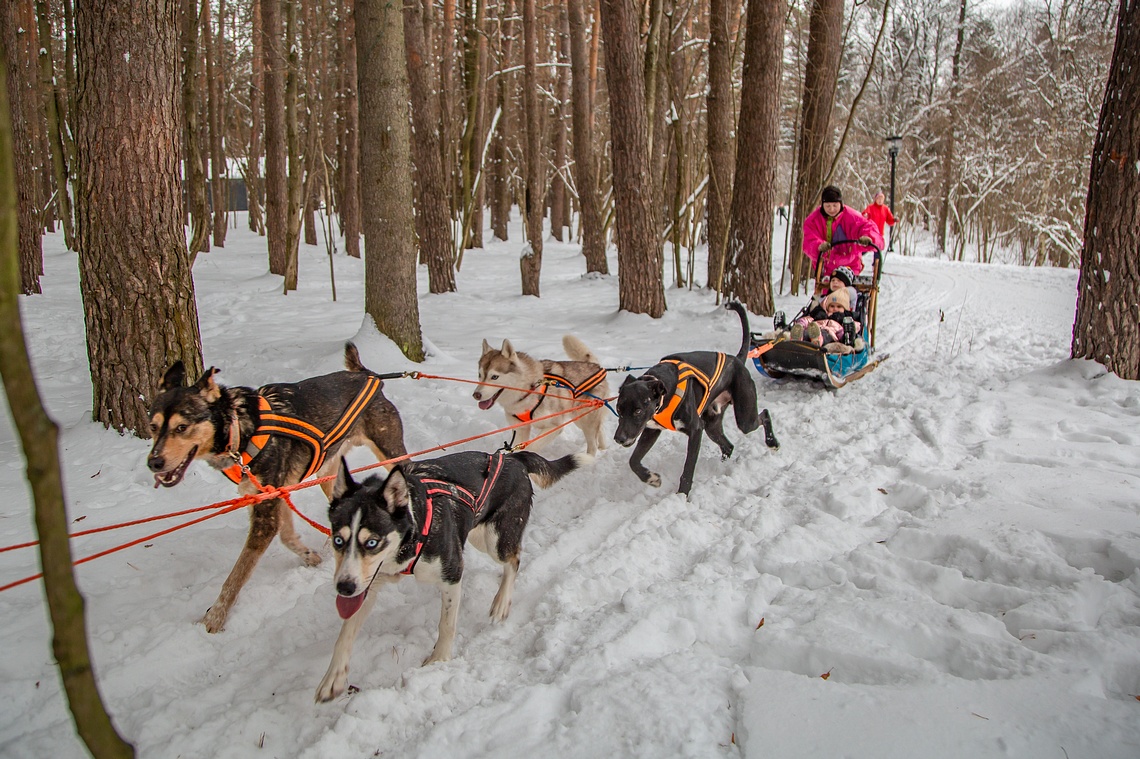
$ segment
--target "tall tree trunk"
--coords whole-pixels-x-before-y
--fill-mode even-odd
[[[960,78],[962,49],[964,44],[967,0],[959,0],[959,12],[957,21],[955,46],[952,58],[952,76],[950,86],[948,123],[944,131],[941,170],[941,203],[939,207],[938,226],[938,242],[940,250],[945,252],[947,248],[950,210],[952,199],[954,158],[956,147],[956,131],[959,119]]]
[[[261,27],[261,0],[251,0],[250,12],[252,48],[250,95],[251,124],[248,155],[245,175],[249,210],[248,219],[250,230],[263,236],[266,234],[261,201],[261,134],[263,113],[264,65],[264,38]]]
[[[360,207],[360,167],[359,114],[357,65],[357,39],[355,21],[356,15],[355,10],[356,0],[345,0],[346,15],[342,40],[345,76],[344,110],[345,128],[344,138],[345,146],[342,173],[342,218],[346,251],[349,256],[359,258],[361,226]]]
[[[285,72],[287,64],[282,42],[281,0],[261,0],[263,46],[265,61],[264,81],[265,85],[265,210],[270,273],[286,276],[289,259],[287,239],[288,223],[287,166],[285,112]]]
[[[515,4],[514,0],[501,0],[499,19],[499,45],[498,68],[496,80],[496,97],[500,113],[497,128],[492,136],[491,159],[491,226],[494,237],[503,241],[508,240],[508,228],[513,197],[510,145],[513,138],[514,120],[512,116],[514,110],[513,103],[515,95],[515,76],[508,71],[512,66],[511,54],[513,49]]]
[[[35,132],[28,118],[29,109],[37,102],[29,45],[31,38],[30,29],[24,27],[22,17],[30,0],[1,0],[0,5],[0,33],[4,46],[4,65],[8,73],[8,79],[16,188],[18,195],[18,227],[20,290],[23,294],[33,294],[41,292],[39,277],[42,267],[41,228],[37,207],[37,187],[33,140]]]
[[[542,126],[539,108],[537,73],[537,54],[538,36],[535,0],[523,0],[523,52],[524,62],[523,115],[526,144],[525,158],[526,178],[524,192],[524,210],[526,222],[527,247],[520,259],[522,294],[539,296],[543,245],[543,219],[545,207],[545,184],[542,148]]]
[[[430,293],[439,293],[456,291],[450,224],[441,157],[441,133],[438,95],[434,87],[435,79],[424,39],[423,0],[404,0],[404,27],[414,132],[415,180],[417,205],[415,222],[420,244],[420,258],[428,265]]]
[[[215,44],[212,29],[210,0],[203,0],[201,15],[203,42],[205,53],[209,139],[211,194],[213,217],[213,245],[224,248],[227,217],[226,210],[227,202],[225,182],[226,170],[223,152],[223,126],[220,79],[222,67],[215,64],[222,48],[221,39]]]
[[[387,0],[357,0],[358,61],[361,137],[361,183],[366,253],[365,274],[365,308],[379,331],[388,336],[411,361],[424,360],[417,296],[416,255],[411,167],[412,163],[408,107],[409,97],[402,9]]]
[[[729,31],[729,5],[732,0],[710,0],[709,25],[707,117],[707,146],[709,181],[707,190],[708,248],[706,284],[718,292],[723,290],[722,274],[729,226],[733,183],[733,166],[735,158],[733,93],[732,88],[732,42]]]
[[[69,250],[74,250],[74,234],[71,205],[67,156],[63,134],[63,101],[57,81],[54,64],[50,9],[46,0],[36,0],[37,27],[39,43],[40,87],[45,99],[47,120],[47,133],[49,141],[53,176],[59,214],[63,224],[65,244]]]
[[[587,272],[608,273],[601,207],[599,202],[592,120],[591,98],[589,90],[591,81],[583,4],[585,0],[567,0],[571,43],[572,89],[572,115],[575,182],[577,186],[581,219],[582,252],[586,260]]]
[[[19,271],[19,216],[14,159],[14,144],[6,82],[7,65],[0,65],[0,373],[13,422],[19,435],[32,494],[45,593],[52,629],[52,648],[77,732],[91,754],[98,759],[116,759],[134,756],[133,747],[119,736],[105,709],[93,669],[86,634],[84,600],[74,580],[58,448],[58,428],[44,410],[31,369],[21,321],[18,297],[22,288]],[[7,35],[0,34],[0,62],[4,61],[8,45]]]
[[[555,121],[552,125],[553,131],[554,173],[551,179],[550,192],[550,226],[552,236],[559,242],[563,242],[563,229],[567,224],[569,193],[565,178],[567,168],[567,122],[566,115],[569,99],[569,38],[566,5],[564,0],[558,6],[558,67],[556,75],[556,88]]]
[[[483,34],[484,4],[481,0],[466,0],[465,26],[464,73],[464,83],[466,100],[466,121],[461,143],[460,157],[462,174],[463,248],[482,248],[482,205],[479,201],[480,191],[476,184],[480,179],[482,160],[483,128],[483,75],[485,55],[485,38]]]
[[[302,207],[304,240],[306,245],[317,245],[315,211],[319,204],[319,195],[317,177],[323,175],[323,155],[319,148],[321,140],[320,126],[322,119],[321,106],[324,100],[317,87],[317,71],[329,71],[328,60],[320,60],[316,37],[318,33],[315,12],[315,0],[302,0],[302,41],[301,52],[303,63],[303,77],[305,85],[305,147],[303,161]]]
[[[286,11],[285,49],[286,53],[285,122],[288,175],[286,182],[286,228],[285,249],[286,257],[283,288],[285,293],[296,289],[298,277],[298,260],[301,225],[302,186],[304,170],[301,153],[298,119],[298,107],[300,71],[296,41],[297,13],[297,0],[284,0]]]
[[[775,311],[771,281],[773,216],[776,196],[779,125],[779,94],[784,48],[784,21],[787,9],[785,0],[750,0],[747,13],[738,139],[727,268],[729,292],[755,314],[770,315]]]
[[[456,91],[455,76],[456,25],[457,4],[455,0],[442,0],[442,26],[440,38],[440,106],[442,130],[442,163],[447,184],[451,218],[461,218],[460,210],[461,202],[458,190],[458,173],[455,156],[456,137],[455,118],[452,100]],[[458,248],[461,252],[466,241],[461,239],[456,241]]]
[[[191,240],[189,244],[189,253],[191,264],[199,252],[209,250],[208,202],[206,192],[206,184],[199,133],[196,84],[198,67],[199,7],[197,0],[182,0],[180,13],[182,61],[181,100],[184,124],[182,139],[183,145],[183,172],[185,196],[191,223]]]
[[[797,176],[794,209],[789,222],[792,226],[791,259],[792,278],[791,287],[793,293],[799,293],[799,283],[810,276],[802,250],[802,223],[818,202],[833,148],[831,122],[842,52],[842,25],[844,5],[843,0],[814,0],[809,23],[809,39],[803,89],[801,131],[797,154]]]
[[[619,309],[659,317],[665,312],[661,244],[654,221],[658,216],[651,206],[653,190],[647,141],[647,125],[639,38],[637,5],[631,0],[601,0],[601,20],[605,41],[606,78],[609,95],[619,270]]]
[[[1140,149],[1140,20],[1140,1],[1120,0],[1115,47],[1102,106],[1091,163],[1076,314],[1071,351],[1072,357],[1094,359],[1125,380],[1140,380],[1140,310],[1135,293],[1140,292],[1140,177],[1136,168]]]
[[[134,0],[126,11],[121,0],[100,0],[80,4],[76,21],[78,73],[76,155],[77,178],[76,215],[81,285],[93,394],[93,418],[106,426],[149,438],[149,403],[166,368],[181,359],[191,374],[201,370],[201,346],[193,285],[180,211],[177,152],[170,148],[178,143],[178,0]],[[130,61],[124,61],[123,50],[131,51]]]

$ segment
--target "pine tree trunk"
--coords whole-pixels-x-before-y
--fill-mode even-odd
[[[633,0],[601,0],[601,22],[605,39],[605,69],[609,96],[619,271],[619,309],[659,318],[665,312],[661,244],[654,221],[659,215],[651,206],[653,190],[647,141],[647,126],[638,25],[638,10]]]
[[[5,51],[3,63],[7,70],[16,185],[18,197],[18,235],[20,290],[24,295],[40,293],[39,275],[42,270],[41,226],[37,208],[37,180],[34,155],[35,130],[27,115],[37,101],[30,49],[31,29],[24,26],[23,17],[31,0],[0,0],[0,31]]]
[[[298,105],[300,72],[296,41],[297,13],[297,0],[284,0],[286,11],[286,25],[284,49],[286,53],[285,122],[288,175],[286,182],[286,227],[285,250],[286,256],[283,287],[283,291],[287,293],[297,288],[299,247],[301,228],[303,166],[300,145],[298,118]]]
[[[1102,106],[1091,163],[1076,314],[1071,351],[1072,357],[1094,359],[1125,380],[1140,380],[1140,310],[1135,293],[1140,292],[1140,177],[1136,168],[1140,149],[1140,20],[1140,1],[1120,0],[1115,47]]]
[[[572,71],[572,115],[575,182],[578,190],[581,219],[582,252],[586,260],[587,272],[609,274],[600,206],[593,133],[591,101],[589,89],[591,80],[590,65],[583,8],[584,0],[568,0],[568,16],[571,44],[570,50]]]
[[[809,39],[804,80],[800,144],[797,153],[797,177],[794,207],[791,216],[792,239],[790,252],[792,276],[791,286],[793,294],[798,293],[800,282],[810,277],[802,250],[802,225],[805,218],[817,206],[833,148],[831,121],[842,51],[843,0],[814,0],[809,25]]]
[[[481,33],[484,16],[484,3],[479,0],[467,0],[465,17],[464,86],[466,101],[466,121],[461,143],[460,157],[462,177],[463,239],[462,248],[482,248],[482,205],[479,201],[480,192],[476,184],[479,179],[482,154],[483,79],[485,40]]]
[[[513,199],[511,176],[512,163],[509,146],[513,143],[515,82],[514,74],[508,72],[512,65],[511,55],[513,46],[515,5],[514,0],[501,0],[499,23],[499,55],[496,82],[496,99],[500,113],[497,128],[492,136],[491,159],[491,228],[495,238],[504,241],[508,240],[508,227]]]
[[[964,43],[967,0],[959,0],[959,12],[956,30],[956,38],[952,61],[951,81],[949,99],[949,121],[944,131],[941,167],[941,203],[939,207],[938,226],[938,244],[941,251],[946,252],[948,241],[950,206],[952,201],[953,169],[956,146],[956,138],[955,133],[959,119],[958,106],[960,95],[960,79],[962,51]]]
[[[98,687],[88,648],[83,596],[79,592],[73,575],[58,445],[58,428],[45,412],[32,373],[21,322],[19,304],[19,217],[9,99],[5,84],[7,66],[0,66],[0,371],[12,420],[20,438],[28,481],[32,493],[44,589],[52,630],[52,649],[77,732],[92,756],[98,759],[116,759],[134,756],[133,747],[119,736],[106,711]],[[0,62],[9,46],[5,35],[0,35]],[[173,14],[167,20],[173,25]]]
[[[287,64],[283,43],[281,8],[282,0],[261,0],[263,50],[265,57],[264,90],[265,156],[265,209],[269,266],[270,273],[286,277],[289,258],[288,249],[288,210],[286,132],[285,119],[285,75]]]
[[[39,58],[40,70],[40,87],[46,103],[47,127],[55,192],[57,193],[57,205],[63,226],[66,248],[74,251],[74,232],[70,197],[69,176],[66,151],[62,132],[63,122],[63,101],[57,81],[54,64],[50,10],[46,0],[36,0],[37,25],[40,50]]]
[[[456,32],[456,22],[457,8],[456,0],[442,0],[442,28],[440,42],[440,105],[442,132],[442,162],[450,205],[450,214],[452,219],[461,218],[461,202],[459,188],[459,171],[457,167],[455,155],[457,145],[453,99],[456,95],[455,70]],[[456,241],[458,250],[462,252],[465,240],[461,239]]]
[[[435,79],[424,39],[423,0],[404,0],[404,27],[414,133],[416,208],[416,225],[420,246],[420,258],[428,265],[430,293],[454,292],[456,287],[447,199],[444,184],[440,145],[441,133],[438,105],[439,101],[433,85]]]
[[[303,164],[304,173],[301,193],[303,201],[302,206],[304,241],[306,245],[317,246],[315,211],[319,204],[319,195],[317,177],[321,175],[323,168],[323,156],[320,148],[320,124],[322,120],[319,105],[324,101],[317,89],[317,71],[328,71],[327,61],[319,60],[316,39],[315,0],[302,0],[302,43],[301,52],[303,63],[305,90],[305,146]]]
[[[213,246],[224,247],[227,228],[227,203],[225,182],[226,170],[223,152],[222,115],[221,66],[215,66],[222,47],[221,41],[215,44],[212,32],[210,4],[209,0],[203,0],[202,15],[202,31],[206,65],[207,105],[209,136],[211,195],[213,218]]]
[[[567,125],[566,112],[569,99],[569,40],[565,0],[559,3],[558,24],[558,67],[556,75],[556,90],[555,121],[552,125],[553,131],[555,173],[552,177],[550,191],[550,227],[552,236],[559,242],[563,242],[563,230],[567,223],[569,192],[564,176],[568,170],[567,161]]]
[[[730,223],[735,153],[732,81],[732,41],[729,30],[729,0],[710,0],[709,28],[707,116],[707,148],[709,175],[707,192],[708,246],[706,284],[718,292],[723,290],[724,283],[721,279]]]
[[[182,137],[184,190],[191,223],[191,241],[188,245],[191,264],[198,253],[208,250],[209,244],[208,205],[205,176],[199,135],[197,95],[195,86],[198,67],[199,8],[197,0],[182,0],[180,8],[182,60],[181,103],[183,111],[184,128]]]
[[[364,208],[365,258],[365,308],[379,331],[388,336],[411,361],[424,360],[417,296],[416,255],[411,167],[412,163],[408,105],[410,96],[407,75],[402,9],[387,0],[357,0],[358,61],[361,137],[361,191]]]
[[[182,360],[191,374],[202,369],[201,348],[193,286],[180,211],[177,152],[170,148],[178,143],[177,0],[133,0],[131,12],[122,11],[122,0],[81,3],[76,21],[78,70],[76,156],[77,178],[76,227],[89,363],[93,390],[93,418],[109,427],[149,438],[149,404],[165,371],[175,360]],[[124,61],[122,50],[132,50],[131,61]]]
[[[727,266],[728,289],[731,296],[741,301],[751,312],[762,315],[774,314],[774,302],[771,282],[773,213],[775,207],[780,113],[779,93],[784,47],[784,21],[787,9],[785,0],[750,0],[747,13],[740,113]]]
[[[543,219],[545,207],[545,185],[542,149],[542,127],[539,107],[537,73],[537,54],[538,36],[535,0],[523,0],[523,51],[524,63],[523,114],[526,149],[525,153],[526,179],[524,191],[524,210],[526,221],[527,249],[520,258],[522,295],[540,296],[540,281],[543,247]]]
[[[345,0],[345,12],[344,35],[342,39],[342,51],[345,76],[344,111],[345,128],[344,139],[345,145],[342,172],[342,217],[346,252],[350,257],[360,258],[361,219],[360,212],[360,156],[356,29],[355,24],[355,0]]]
[[[264,65],[264,40],[261,28],[261,0],[251,0],[251,8],[250,12],[252,49],[250,94],[251,126],[246,170],[245,174],[249,212],[248,219],[250,230],[264,236],[266,232],[262,210],[261,197],[261,134],[263,113]]]

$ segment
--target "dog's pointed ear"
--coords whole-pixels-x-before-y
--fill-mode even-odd
[[[401,468],[397,466],[390,473],[384,485],[383,494],[386,509],[390,514],[394,514],[401,509],[411,511],[411,495],[407,481]]]
[[[161,390],[164,392],[182,387],[185,381],[185,367],[182,361],[178,360],[166,371],[161,384]]]
[[[632,382],[636,381],[636,378],[631,374],[629,374],[622,383],[621,387],[624,387]]]
[[[203,396],[207,402],[212,403],[221,397],[221,389],[214,380],[214,375],[221,371],[215,367],[209,367],[199,379],[195,386]]]
[[[509,340],[504,339],[501,350],[502,355],[508,359],[514,359],[516,352]]]
[[[493,347],[489,343],[486,339],[483,339],[482,344],[482,354],[486,354],[494,351]]]
[[[356,483],[352,477],[349,467],[346,460],[342,458],[336,479],[334,482],[332,493],[332,500],[337,500],[342,498],[356,488]]]

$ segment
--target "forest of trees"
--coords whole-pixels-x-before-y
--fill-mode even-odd
[[[659,317],[667,307],[667,287],[707,287],[766,315],[781,288],[798,294],[806,279],[798,227],[826,184],[840,184],[849,204],[860,208],[890,182],[886,136],[902,136],[897,165],[895,250],[907,255],[920,237],[934,242],[945,256],[1076,268],[1083,248],[1088,171],[1121,6],[1120,0],[1041,0],[1004,4],[959,0],[496,0],[404,0],[402,6],[369,0],[76,0],[11,0],[0,4],[15,146],[22,293],[39,292],[40,233],[61,227],[68,245],[79,251],[97,419],[144,433],[147,387],[174,358],[201,367],[191,268],[196,258],[225,248],[230,194],[245,185],[250,229],[266,236],[269,271],[282,276],[285,294],[297,287],[299,245],[317,245],[319,224],[332,231],[326,244],[359,257],[362,238],[382,240],[384,251],[366,262],[366,311],[411,359],[422,355],[415,290],[417,262],[427,265],[431,292],[453,291],[465,255],[482,248],[484,231],[506,240],[512,215],[522,222],[520,292],[540,296],[543,238],[580,242],[584,271],[607,272],[606,247],[617,247],[620,308]],[[109,324],[131,288],[154,293],[152,276],[167,293],[124,324]],[[790,207],[791,235],[773,245],[771,219],[776,206]],[[767,278],[772,250],[789,278]],[[707,250],[707,268],[696,270],[696,250]],[[189,255],[181,255],[181,226],[188,230]],[[122,145],[100,138],[124,134]]]

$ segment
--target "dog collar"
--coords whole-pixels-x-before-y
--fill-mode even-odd
[[[235,461],[232,465],[222,470],[223,474],[236,484],[240,484],[244,477],[249,464],[267,443],[269,438],[269,433],[260,431],[260,426],[251,438],[245,449],[239,453],[237,449],[240,444],[240,425],[236,410],[231,411],[230,440],[226,455]],[[272,410],[268,401],[264,396],[258,395],[258,410],[264,415]]]
[[[547,385],[545,382],[539,384],[536,391],[540,396],[538,401],[532,409],[513,415],[522,422],[531,422],[535,413],[542,404],[546,397],[546,389]]]
[[[440,493],[448,493],[449,491],[441,489],[430,488],[427,490],[426,507],[426,513],[422,529],[420,533],[417,537],[413,556],[406,567],[400,574],[408,575],[412,574],[420,556],[423,547],[431,528],[434,513],[432,495]]]

